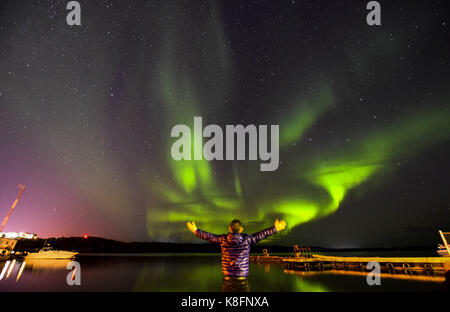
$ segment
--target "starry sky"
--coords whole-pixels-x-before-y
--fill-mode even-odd
[[[28,186],[4,231],[29,231],[43,237],[92,235],[121,240],[199,242],[187,230],[185,223],[193,220],[204,230],[223,233],[232,219],[240,218],[249,232],[270,226],[277,217],[287,220],[288,230],[276,237],[275,243],[336,247],[377,247],[434,245],[439,242],[438,229],[450,230],[449,156],[450,122],[449,10],[445,1],[381,1],[381,26],[367,26],[367,1],[304,0],[276,1],[81,1],[81,26],[67,26],[67,1],[23,1],[3,0],[0,4],[0,213],[3,218],[17,195],[19,183]],[[170,130],[177,124],[193,125],[193,116],[202,116],[204,124],[280,125],[280,167],[274,172],[259,172],[259,161],[176,161],[172,159]]]

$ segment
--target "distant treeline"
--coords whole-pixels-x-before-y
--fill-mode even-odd
[[[206,243],[182,243],[160,242],[123,242],[97,237],[91,237],[87,238],[79,237],[59,237],[61,238],[35,239],[19,239],[14,251],[36,251],[40,249],[45,245],[49,245],[55,249],[61,250],[76,251],[82,253],[213,253],[220,252],[220,246],[216,244]],[[433,249],[433,247],[427,246],[385,248],[345,249],[334,249],[318,247],[310,247],[313,252],[343,251],[378,251],[401,250]],[[262,244],[253,246],[250,252],[258,253],[262,253],[263,249],[267,249],[269,253],[293,253],[293,247],[267,245]]]
[[[15,251],[36,251],[47,245],[59,250],[73,250],[82,253],[183,253],[187,252],[194,253],[213,253],[220,252],[220,246],[216,244],[206,243],[182,243],[160,242],[124,242],[96,237],[82,238],[84,237],[60,237],[62,238],[36,239],[20,239],[16,245]],[[291,252],[293,248],[278,246],[267,246],[261,245],[252,247],[252,252],[262,252],[263,248],[267,248],[273,252]]]

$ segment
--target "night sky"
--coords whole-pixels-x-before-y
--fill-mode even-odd
[[[223,233],[232,219],[240,218],[249,232],[270,226],[277,216],[288,221],[288,231],[278,236],[277,243],[335,247],[357,247],[434,245],[439,242],[438,229],[450,231],[450,143],[450,52],[449,11],[445,1],[380,1],[382,26],[367,26],[367,1],[126,1],[81,1],[81,26],[67,26],[67,1],[27,1],[1,0],[0,8],[0,218],[6,215],[22,184],[28,186],[4,231],[29,231],[43,237],[91,235],[123,240],[156,241],[198,241],[186,228],[185,221],[195,221],[201,229]],[[193,125],[193,116],[202,116],[204,124],[280,125],[280,167],[274,172],[260,172],[260,161],[174,161],[171,156],[171,128],[177,124]]]

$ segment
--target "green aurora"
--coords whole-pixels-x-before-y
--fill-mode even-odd
[[[214,232],[224,232],[231,219],[238,218],[244,220],[249,231],[271,225],[275,218],[284,218],[291,229],[303,223],[330,215],[338,209],[350,190],[363,187],[366,181],[380,177],[379,173],[389,173],[395,171],[395,158],[415,155],[430,145],[442,142],[450,137],[450,113],[435,105],[426,110],[413,112],[377,127],[370,127],[360,133],[358,138],[332,152],[326,153],[306,150],[305,133],[337,109],[336,90],[320,80],[313,86],[316,91],[313,96],[305,96],[301,91],[290,104],[291,109],[277,121],[280,126],[280,161],[291,164],[286,169],[281,167],[273,175],[260,173],[255,164],[248,161],[208,161],[204,160],[176,161],[170,158],[170,147],[174,140],[168,139],[161,158],[165,158],[169,174],[148,183],[151,193],[159,199],[147,212],[147,230],[150,237],[177,237],[188,240],[190,236],[185,230],[185,222],[194,220],[203,229]],[[227,90],[232,88],[232,65],[222,29],[215,18],[213,31],[207,37],[193,36],[189,48],[195,53],[208,55],[203,63],[194,65],[189,61],[178,59],[175,52],[185,48],[179,40],[173,40],[162,49],[162,60],[158,88],[164,110],[164,116],[167,126],[164,135],[169,139],[171,126],[178,124],[190,124],[196,115],[215,123],[220,120],[226,107]],[[183,28],[191,22],[171,11],[173,19],[167,22],[166,34],[179,38],[183,36]],[[215,97],[203,96],[203,88],[214,90]],[[205,72],[203,78],[194,79],[190,73]],[[212,16],[218,17],[215,9],[211,8]],[[283,184],[284,188],[270,187],[276,184]]]

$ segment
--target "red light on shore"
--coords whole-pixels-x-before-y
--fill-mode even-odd
[[[87,239],[88,237],[87,233],[86,235],[85,233],[83,236],[84,239]]]

